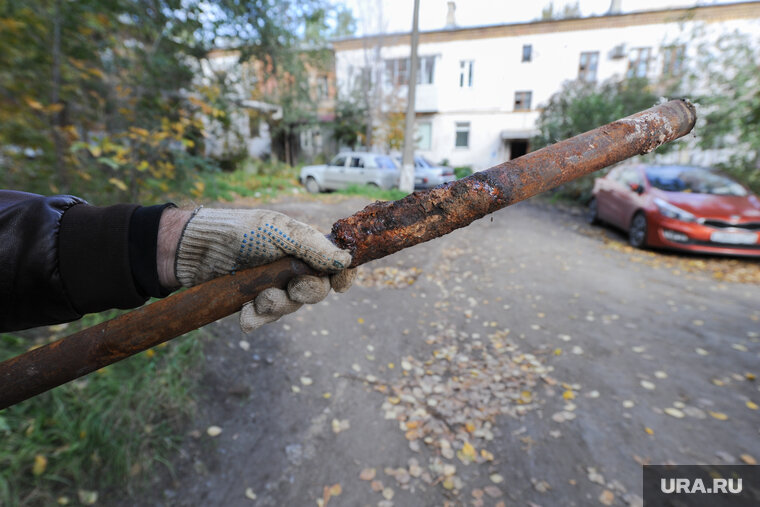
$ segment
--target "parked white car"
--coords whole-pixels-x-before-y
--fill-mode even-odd
[[[328,164],[322,165],[306,166],[301,169],[299,180],[311,194],[327,190],[336,190],[345,188],[353,184],[364,184],[386,189],[397,187],[399,182],[400,171],[394,160],[389,156],[381,154],[362,152],[345,152],[337,155]]]
[[[414,189],[427,189],[435,187],[441,184],[451,182],[456,180],[455,172],[452,168],[444,166],[439,166],[420,155],[414,155]],[[401,167],[402,165],[402,160],[400,156],[395,159]]]

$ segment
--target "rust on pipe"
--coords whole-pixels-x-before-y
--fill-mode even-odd
[[[660,145],[686,135],[693,127],[696,120],[695,108],[687,101],[676,99],[454,182],[423,192],[416,192],[398,201],[372,204],[359,212],[334,224],[330,238],[337,246],[351,251],[353,258],[352,266],[357,266],[414,245],[446,234],[490,213],[635,155],[650,152]],[[231,314],[268,287],[284,288],[293,276],[317,273],[301,261],[285,258],[270,264],[240,271],[235,274],[215,279],[0,363],[0,410]]]
[[[648,153],[664,143],[680,138],[691,131],[696,121],[696,113],[693,105],[685,100],[673,100],[472,175],[455,182],[445,184],[425,192],[416,192],[395,202],[377,202],[368,206],[363,210],[334,224],[331,238],[336,245],[352,252],[353,267],[425,241],[442,236],[488,214],[590,173],[639,154]]]

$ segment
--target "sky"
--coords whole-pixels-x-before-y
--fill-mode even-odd
[[[460,27],[525,22],[539,18],[542,10],[551,0],[456,0],[456,24]],[[381,31],[387,33],[411,31],[413,0],[336,0],[335,4],[341,4],[351,8],[358,21],[357,35]],[[734,0],[622,0],[622,11],[626,12],[663,9],[669,7],[689,7],[697,4],[704,5],[723,3],[730,3]],[[448,0],[420,0],[420,14],[419,27],[421,31],[441,29],[445,26]],[[604,14],[610,8],[610,0],[579,0],[579,5],[583,16]],[[560,10],[567,3],[574,4],[574,1],[554,0],[554,6]]]

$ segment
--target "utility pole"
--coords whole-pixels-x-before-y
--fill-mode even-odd
[[[404,151],[403,151],[402,166],[399,185],[399,190],[410,193],[414,190],[414,159],[415,141],[414,136],[415,130],[414,126],[415,122],[415,104],[417,77],[418,61],[417,49],[419,36],[418,24],[419,12],[419,0],[415,0],[414,5],[413,22],[411,38],[411,52],[406,115],[405,122]]]

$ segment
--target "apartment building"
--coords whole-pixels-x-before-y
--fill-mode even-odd
[[[757,36],[760,32],[760,1],[621,14],[616,12],[612,11],[604,16],[477,27],[456,28],[450,12],[448,28],[420,33],[416,97],[417,152],[436,162],[447,160],[452,166],[468,166],[480,170],[528,152],[542,105],[568,80],[602,81],[634,76],[658,80],[661,76],[677,75],[697,48],[695,29],[699,27],[699,37],[716,38],[722,33],[738,30]],[[378,87],[380,97],[405,97],[409,83],[410,33],[402,33],[343,39],[333,42],[337,85],[343,94],[372,80]],[[376,107],[387,107],[388,100],[378,100]]]

